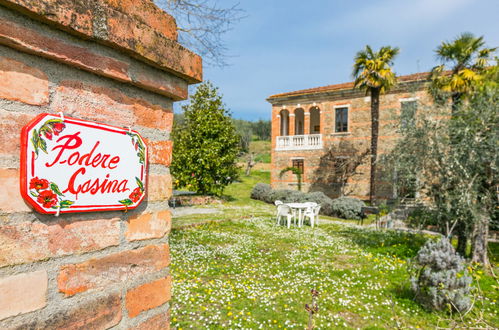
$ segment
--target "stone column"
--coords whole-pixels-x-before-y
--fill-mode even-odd
[[[294,113],[290,113],[289,116],[289,135],[291,136],[295,135],[295,115]]]
[[[171,224],[171,217],[168,203],[172,190],[169,169],[172,151],[170,136],[173,118],[172,106],[174,101],[187,99],[187,85],[202,81],[201,58],[178,44],[175,20],[149,0],[125,1],[98,0],[88,1],[60,0],[0,0],[0,152],[0,179],[3,189],[0,199],[0,328],[67,329],[143,328],[147,329],[168,328],[171,292],[170,258],[168,240]],[[147,140],[150,164],[147,197],[138,208],[127,212],[120,211],[62,214],[58,217],[39,214],[26,204],[19,193],[20,129],[39,114],[53,113],[137,130]]]
[[[307,109],[303,108],[305,109],[304,116],[304,135],[309,135],[310,133],[310,114],[309,109]]]

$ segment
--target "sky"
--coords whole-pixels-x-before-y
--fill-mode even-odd
[[[226,105],[231,111],[234,118],[247,120],[270,119],[271,106],[265,99],[273,94],[352,81],[351,73],[354,55],[368,44],[375,49],[387,45],[400,47],[400,53],[394,63],[394,71],[399,75],[428,71],[438,63],[433,50],[443,41],[450,41],[463,32],[471,32],[478,36],[483,35],[488,47],[499,47],[499,0],[282,0],[240,0],[240,8],[245,10],[246,18],[235,25],[234,29],[225,35],[229,65],[223,68],[204,66],[204,78],[218,87]],[[219,6],[228,6],[238,2],[233,0],[218,0]]]

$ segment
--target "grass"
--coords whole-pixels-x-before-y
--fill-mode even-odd
[[[199,208],[211,208],[216,207],[220,213],[214,214],[198,214],[179,217],[174,217],[172,227],[173,229],[182,228],[191,225],[213,221],[250,218],[269,214],[274,212],[274,207],[270,205],[251,199],[249,193],[255,184],[259,182],[270,183],[270,172],[260,171],[252,171],[250,176],[245,176],[244,173],[240,173],[240,180],[227,187],[222,198],[227,201],[222,205],[217,206],[213,205],[204,206]]]
[[[270,151],[271,149],[271,141],[263,141],[259,140],[257,141],[251,141],[250,144],[249,149],[250,153],[254,153],[255,155],[255,161],[265,163],[270,163],[271,161]]]
[[[490,325],[498,324],[497,307],[498,293],[490,277],[482,277],[479,282],[482,289],[473,312],[467,315],[462,323],[458,318],[450,318],[444,313],[429,313],[414,302],[409,287],[406,259],[412,257],[427,238],[422,236],[395,232],[375,232],[371,230],[350,228],[333,224],[326,224],[314,229],[309,227],[288,229],[276,226],[270,218],[257,217],[247,220],[239,220],[207,225],[194,229],[175,231],[171,235],[173,290],[172,325],[178,328],[206,328],[210,329],[229,328],[264,329],[273,328],[302,329],[307,322],[307,314],[303,305],[310,302],[310,289],[319,290],[319,312],[315,319],[317,329],[346,328],[417,328],[433,328],[437,326],[449,326],[457,319],[461,326],[472,326],[478,318],[478,312],[483,310],[485,322]]]
[[[377,231],[324,221],[319,227],[287,228],[276,226],[273,219],[274,206],[249,199],[249,190],[258,182],[268,182],[270,173],[254,171],[250,177],[241,176],[241,181],[227,187],[228,201],[218,208],[221,213],[174,218],[174,228],[181,221],[200,222],[211,220],[223,220],[223,222],[206,224],[190,229],[174,229],[170,237],[172,261],[171,270],[174,281],[171,318],[173,329],[216,329],[225,328],[262,329],[303,329],[307,323],[307,313],[303,306],[311,300],[310,289],[318,289],[319,310],[315,318],[316,329],[354,328],[379,329],[387,328],[484,327],[499,324],[498,307],[499,294],[497,281],[477,269],[473,269],[476,302],[473,310],[461,319],[458,315],[427,312],[416,303],[410,290],[407,263],[429,237],[393,231]],[[492,244],[492,249],[497,251],[497,246]],[[497,261],[497,255],[490,258]]]

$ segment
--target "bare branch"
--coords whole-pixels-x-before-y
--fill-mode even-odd
[[[237,3],[229,7],[223,8],[219,7],[215,0],[156,0],[158,5],[173,16],[174,16],[177,22],[179,34],[179,42],[202,56],[206,64],[221,67],[226,66],[228,57],[227,48],[224,42],[223,37],[226,33],[232,30],[235,23],[239,22],[244,17],[244,12]]]

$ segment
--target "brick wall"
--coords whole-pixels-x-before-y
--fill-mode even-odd
[[[169,317],[171,284],[168,236],[171,226],[171,217],[167,200],[171,194],[171,177],[169,171],[172,147],[170,136],[173,118],[172,102],[187,98],[187,85],[201,80],[201,59],[177,43],[177,33],[174,19],[159,9],[150,0],[130,1],[99,0],[87,1],[57,0],[0,0],[0,181],[2,185],[0,196],[0,329],[169,329]],[[53,113],[62,112],[68,116],[131,128],[140,132],[149,145],[149,180],[146,200],[135,210],[127,212],[97,212],[55,216],[37,214],[23,200],[19,192],[20,129],[37,115],[44,112]]]
[[[311,90],[300,91],[273,96],[268,99],[272,104],[272,141],[271,184],[274,189],[296,189],[296,176],[290,173],[280,177],[279,173],[284,168],[292,165],[292,158],[304,158],[303,191],[322,191],[332,197],[339,197],[338,185],[332,185],[331,179],[326,184],[319,179],[325,171],[323,157],[330,149],[336,156],[352,157],[352,155],[359,155],[370,149],[371,125],[370,98],[365,96],[365,92],[353,89],[351,83],[320,88]],[[380,121],[378,147],[378,155],[389,152],[395,145],[399,135],[401,100],[411,98],[417,99],[420,113],[426,111],[424,107],[433,103],[426,89],[426,81],[420,78],[427,76],[419,74],[416,81],[404,81],[396,88],[389,93],[380,97]],[[320,150],[310,150],[276,151],[276,140],[280,133],[280,111],[284,108],[293,113],[298,106],[308,112],[314,107],[318,107],[321,111],[320,118],[320,127],[324,148]],[[343,192],[350,196],[367,199],[369,195],[370,165],[370,159],[367,155],[346,182]],[[334,125],[335,121],[335,107],[348,106],[348,133],[336,133]],[[391,182],[384,182],[380,175],[377,182],[377,196],[383,198],[390,198],[392,194]],[[334,87],[342,87],[336,91]],[[383,171],[379,168],[378,175]],[[289,135],[294,135],[291,129]]]

